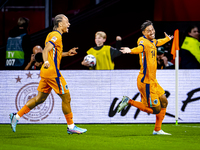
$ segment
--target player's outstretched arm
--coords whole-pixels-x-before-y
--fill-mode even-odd
[[[165,38],[159,39],[157,39],[157,46],[156,44],[157,47],[161,46],[170,41],[173,37],[173,34],[172,36],[167,34],[168,33],[164,32],[165,36]]]
[[[120,51],[124,54],[128,54],[131,53],[131,49],[128,47],[122,47]]]
[[[165,37],[169,37],[170,39],[170,41],[173,37],[173,35],[169,35],[165,32],[164,31]]]
[[[131,49],[127,47],[122,47],[120,51],[124,54],[138,54],[142,52],[143,52],[143,46],[141,45],[138,46]]]
[[[75,47],[71,49],[67,52],[63,52],[62,55],[62,57],[71,56],[73,56],[77,54],[76,49],[77,51],[78,47]]]

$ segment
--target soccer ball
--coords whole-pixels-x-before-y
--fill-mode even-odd
[[[90,67],[94,67],[96,64],[96,59],[93,55],[89,54],[85,56],[84,59],[85,61],[90,62]]]

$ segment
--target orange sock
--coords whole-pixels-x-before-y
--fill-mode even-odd
[[[68,125],[70,125],[74,123],[73,120],[73,113],[72,112],[70,113],[65,115],[66,120]]]
[[[138,108],[142,111],[153,114],[153,110],[151,108],[147,107],[141,102],[135,101],[130,99],[128,103],[132,105],[133,106],[134,106]]]
[[[154,130],[157,131],[161,130],[161,128],[162,122],[165,116],[166,112],[166,108],[161,108],[161,110],[159,114],[156,114],[156,121]]]
[[[30,108],[28,106],[24,105],[17,113],[21,118],[22,116],[30,111]]]

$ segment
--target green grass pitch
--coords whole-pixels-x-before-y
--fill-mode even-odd
[[[63,124],[17,124],[17,132],[13,133],[11,129],[9,124],[0,124],[0,150],[84,150],[139,150],[196,150],[200,149],[200,124],[180,124],[176,126],[175,124],[163,124],[162,127],[163,130],[172,134],[171,136],[157,135],[151,135],[154,128],[154,124],[77,124],[78,127],[86,128],[89,130],[84,134],[79,135],[75,134],[71,135],[67,134],[67,125]]]

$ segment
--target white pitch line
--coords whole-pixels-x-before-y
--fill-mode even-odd
[[[181,125],[177,125],[179,127],[189,127],[196,128],[200,128],[200,126],[193,126]],[[175,126],[176,126],[176,125],[172,125]]]

